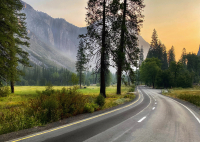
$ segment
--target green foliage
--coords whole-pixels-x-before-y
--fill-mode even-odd
[[[74,73],[72,73],[71,77],[71,81],[73,85],[79,84],[78,83],[79,80],[76,74]]]
[[[99,93],[99,87],[93,86],[86,89],[79,89],[79,91],[77,86],[73,87],[75,88],[69,89],[63,88],[60,90],[55,90],[56,89],[60,89],[61,87],[54,87],[55,92],[54,94],[48,95],[43,94],[42,91],[38,94],[32,92],[30,91],[36,89],[42,90],[45,88],[44,86],[40,87],[36,86],[32,87],[23,87],[17,86],[15,91],[20,94],[12,94],[7,98],[1,98],[1,104],[4,108],[0,110],[0,134],[3,134],[15,131],[19,131],[19,130],[31,128],[35,126],[41,126],[46,124],[50,122],[56,121],[75,115],[86,112],[92,112],[97,110],[109,108],[125,102],[129,101],[134,98],[135,95],[131,94],[123,95],[128,91],[128,87],[122,87],[123,94],[119,96],[115,94],[116,87],[109,87],[108,90],[109,94],[108,95],[109,98],[105,99],[104,98],[99,99],[102,105],[102,99],[103,99],[105,104],[103,106],[99,106],[96,102],[97,102],[97,93]],[[9,105],[3,106],[2,103],[11,104]],[[115,102],[117,99],[121,99],[117,103]],[[30,90],[25,93],[24,94],[25,90]],[[25,94],[29,93],[29,95]],[[84,94],[83,96],[82,91]]]
[[[96,99],[95,103],[96,103],[101,107],[103,107],[105,103],[105,99],[103,95],[99,94]]]
[[[9,110],[11,111],[4,112],[0,112],[0,135],[3,134],[15,131],[18,131],[24,129],[30,128],[34,126],[39,126],[41,125],[37,119],[32,115],[31,116],[27,115],[23,109],[15,108],[11,109]]]
[[[162,41],[159,41],[157,33],[158,32],[154,29],[152,36],[152,39],[150,48],[147,55],[147,58],[158,58],[161,62],[162,64],[161,69],[164,70],[168,68],[168,64],[167,57],[166,49],[165,45],[160,42]]]
[[[125,102],[125,98],[119,98],[121,99],[117,99],[114,103],[118,104],[116,105],[123,104]]]
[[[10,88],[7,86],[3,86],[1,87],[0,88],[0,97],[7,97],[10,93]]]
[[[20,45],[29,47],[28,39],[25,20],[26,18],[25,14],[20,12],[22,11],[23,5],[20,0],[10,1],[12,0],[3,0],[5,1],[1,1],[0,14],[1,15],[0,22],[1,23],[0,30],[0,78],[11,82],[11,91],[14,92],[14,82],[18,80],[20,75],[23,75],[23,72],[17,68],[17,67],[19,63],[25,66],[29,66],[28,57],[28,53],[23,50],[19,47]]]
[[[131,87],[129,90],[129,92],[134,92],[135,90],[136,89]]]
[[[50,95],[55,93],[55,89],[54,91],[53,86],[50,82],[49,84],[46,85],[48,85],[44,91],[41,92],[43,93],[37,92],[40,94],[41,94],[45,95],[50,96]]]
[[[82,77],[82,72],[86,70],[86,67],[85,66],[88,61],[87,56],[86,58],[86,53],[85,53],[83,40],[81,39],[79,43],[78,52],[77,50],[77,54],[76,58],[77,56],[76,67],[76,71],[78,72],[79,76],[79,81],[80,87],[81,89]]]
[[[161,64],[159,59],[155,58],[147,58],[142,64],[140,68],[141,79],[147,84],[152,84],[154,89],[155,86],[156,79],[157,73],[161,70],[160,68]]]
[[[97,104],[93,103],[86,103],[84,107],[84,111],[87,112],[91,113],[99,109],[99,106]]]
[[[133,99],[136,97],[134,94],[128,94],[124,96],[124,98],[128,98],[132,100]]]
[[[175,56],[174,47],[172,46],[170,50],[168,52],[168,64],[171,65],[169,64],[173,61],[175,61]]]
[[[75,115],[79,114],[84,112],[84,107],[85,105],[88,101],[88,97],[83,95],[79,92],[77,91],[77,87],[72,88],[74,89],[67,89],[63,88],[62,90],[58,90],[53,94],[49,95],[45,95],[41,93],[38,97],[34,99],[30,99],[27,103],[22,104],[23,108],[14,108],[9,111],[0,113],[0,134],[2,134],[23,129],[30,128],[34,126],[47,124],[47,123],[55,121]],[[97,105],[92,105],[95,110],[97,109]]]

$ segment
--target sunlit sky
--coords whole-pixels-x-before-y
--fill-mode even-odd
[[[183,48],[186,48],[186,51],[189,52],[197,53],[199,48],[200,40],[200,0],[143,0],[146,6],[143,13],[145,16],[143,26],[141,29],[140,35],[148,42],[150,43],[153,30],[155,28],[158,34],[159,39],[165,44],[168,50],[172,45],[175,47],[176,59],[177,60],[180,58]],[[54,18],[63,18],[67,21],[79,27],[86,27],[85,18],[86,11],[85,9],[88,0],[23,0],[31,5],[35,9],[44,12],[48,14]]]

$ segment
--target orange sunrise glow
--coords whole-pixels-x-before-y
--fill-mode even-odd
[[[200,0],[157,0],[143,0],[146,6],[143,13],[145,16],[143,26],[140,34],[147,42],[151,43],[151,37],[154,27],[158,33],[158,37],[167,48],[167,51],[172,45],[175,47],[176,59],[178,61],[181,55],[182,49],[185,48],[187,52],[197,53],[199,48],[200,40]],[[76,0],[72,1],[60,0],[53,1],[45,0],[34,0],[36,1],[29,0],[25,0],[25,2],[30,3],[36,9],[44,12],[50,15],[54,18],[63,18],[67,21],[79,27],[86,27],[85,18],[86,11],[85,9],[88,0]]]

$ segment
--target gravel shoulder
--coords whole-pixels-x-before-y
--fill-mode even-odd
[[[50,129],[64,125],[78,121],[84,119],[97,115],[113,110],[124,106],[129,104],[137,100],[139,95],[137,94],[139,93],[135,93],[133,94],[137,96],[133,99],[133,100],[129,102],[125,102],[124,104],[121,104],[117,106],[103,110],[92,112],[94,113],[88,113],[80,114],[76,116],[71,117],[55,122],[47,124],[43,126],[40,126],[31,128],[18,131],[5,134],[1,135],[0,136],[0,142],[8,141],[14,139],[28,135],[36,133]]]

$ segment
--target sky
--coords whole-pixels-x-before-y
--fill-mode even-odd
[[[145,7],[143,13],[145,17],[144,20],[143,25],[141,29],[140,35],[149,43],[151,42],[151,38],[154,28],[158,32],[158,37],[161,41],[166,46],[167,50],[171,48],[173,44],[175,50],[176,58],[177,62],[180,58],[183,48],[185,48],[188,53],[190,52],[197,53],[199,49],[200,41],[200,0],[144,0]],[[67,21],[79,27],[86,27],[85,18],[86,11],[85,9],[88,0],[23,0],[32,6],[35,9],[46,13],[54,18],[63,18]]]

